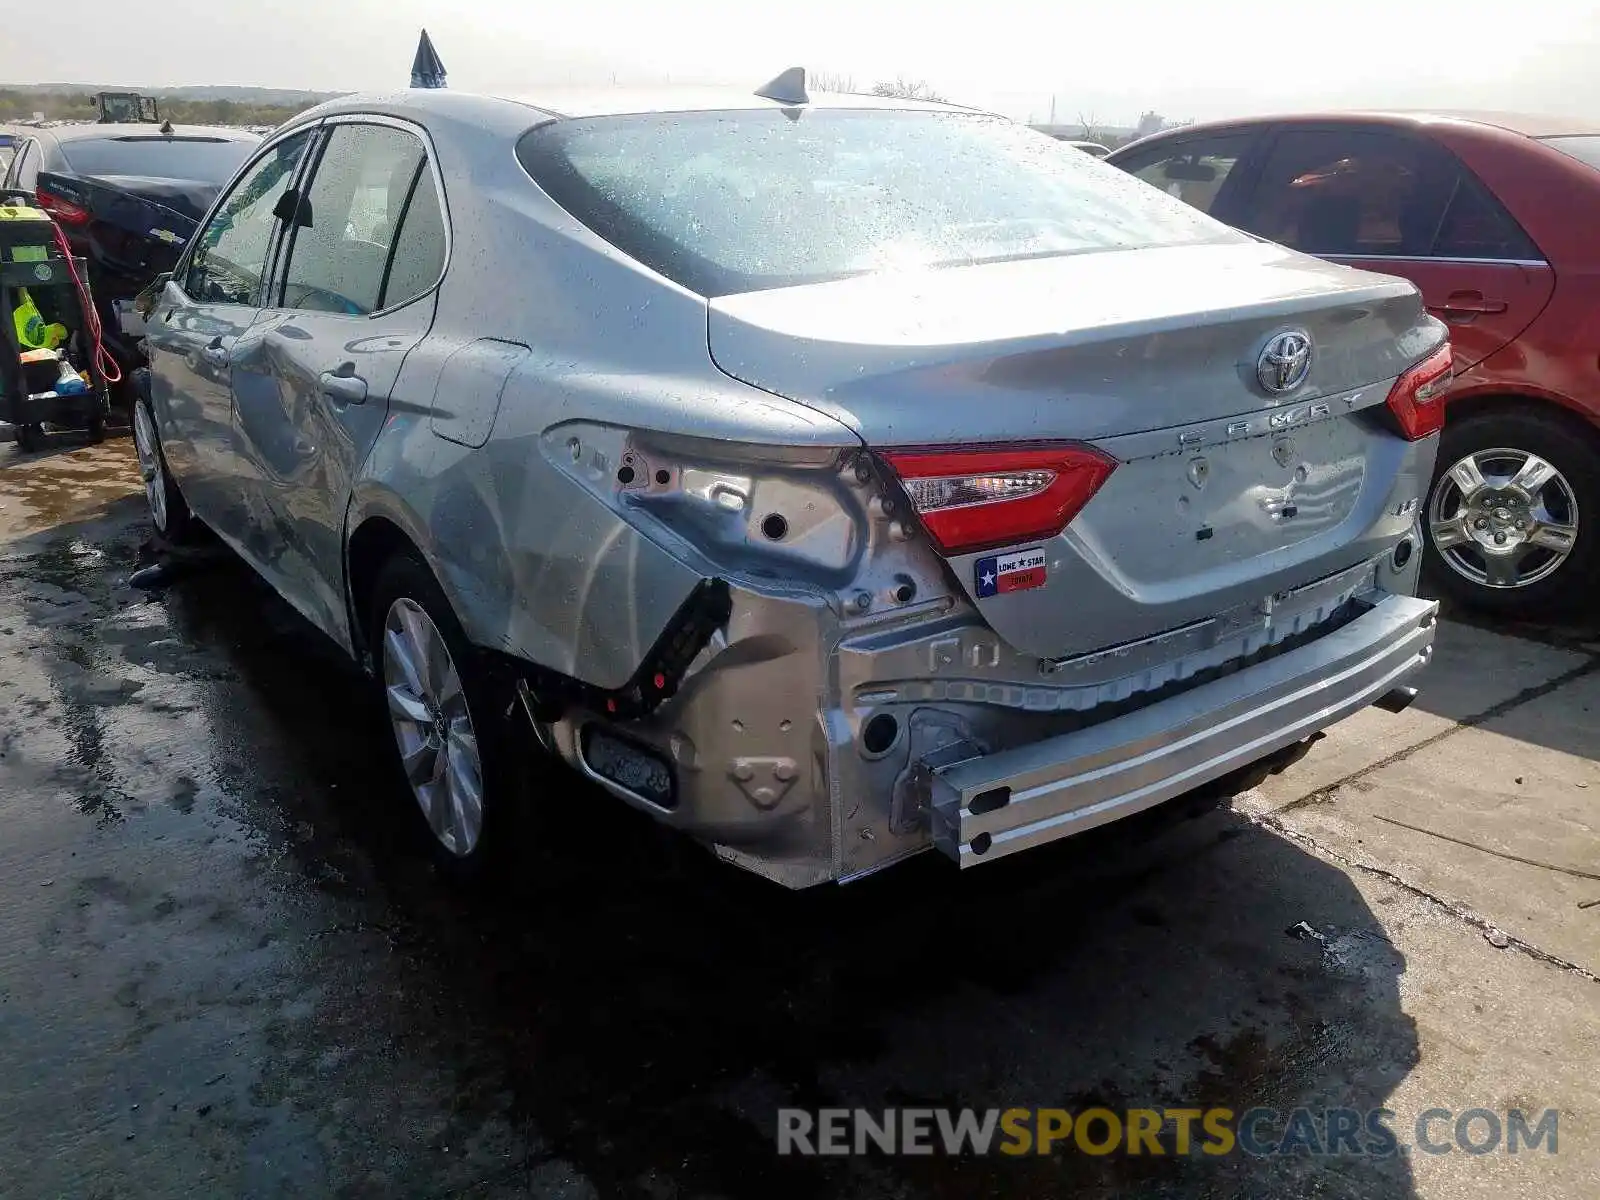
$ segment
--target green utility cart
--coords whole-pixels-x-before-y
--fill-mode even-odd
[[[0,193],[0,418],[13,426],[18,447],[28,452],[43,447],[43,425],[85,429],[91,441],[103,440],[109,407],[109,392],[94,331],[95,316],[89,291],[86,261],[63,253],[53,222],[25,193]],[[70,363],[80,377],[60,367],[63,361]]]

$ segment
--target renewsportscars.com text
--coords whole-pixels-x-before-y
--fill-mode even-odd
[[[1424,1110],[1406,1122],[1389,1109],[1297,1108],[1285,1111],[1259,1107],[1237,1112],[1231,1108],[1089,1109],[1077,1113],[1066,1109],[1017,1107],[1005,1109],[783,1109],[778,1112],[777,1138],[780,1155],[1047,1155],[1061,1153],[1146,1155],[1357,1156],[1381,1157],[1410,1154],[1558,1152],[1558,1110],[1549,1109],[1530,1115],[1514,1108],[1502,1114],[1485,1108]]]

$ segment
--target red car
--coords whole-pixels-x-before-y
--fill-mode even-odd
[[[1431,312],[1449,324],[1457,362],[1435,474],[1426,504],[1431,572],[1442,590],[1477,607],[1521,615],[1549,615],[1589,599],[1600,572],[1600,122],[1574,123],[1549,118],[1472,114],[1364,113],[1253,119],[1184,127],[1115,150],[1107,161],[1245,231],[1321,257],[1412,280]]]

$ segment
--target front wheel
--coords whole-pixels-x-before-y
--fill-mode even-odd
[[[133,417],[133,438],[138,465],[143,482],[152,523],[158,535],[170,543],[179,544],[189,539],[194,522],[188,506],[166,466],[149,400],[142,395],[136,400]]]
[[[1427,506],[1429,556],[1439,588],[1466,605],[1502,615],[1534,618],[1558,615],[1586,597],[1600,566],[1600,457],[1592,441],[1558,417],[1538,411],[1485,413],[1447,424],[1441,438],[1436,474]]]
[[[410,555],[399,555],[385,565],[374,587],[368,627],[374,673],[380,682],[400,769],[415,804],[427,824],[435,859],[446,873],[460,880],[481,875],[499,841],[511,775],[506,765],[493,689],[439,585],[425,567]]]

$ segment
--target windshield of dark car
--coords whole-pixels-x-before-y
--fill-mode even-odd
[[[1600,170],[1600,135],[1565,135],[1540,139],[1547,144],[1592,167]]]
[[[822,109],[632,115],[556,121],[530,130],[517,149],[526,171],[569,213],[637,261],[702,295],[715,296],[817,282],[876,271],[920,269],[1119,249],[1242,240],[1241,235],[1092,156],[1003,118],[941,111],[837,110]]]
[[[130,176],[195,181],[220,185],[232,177],[258,143],[250,139],[178,137],[152,135],[66,140],[59,149],[71,172],[87,176]]]

